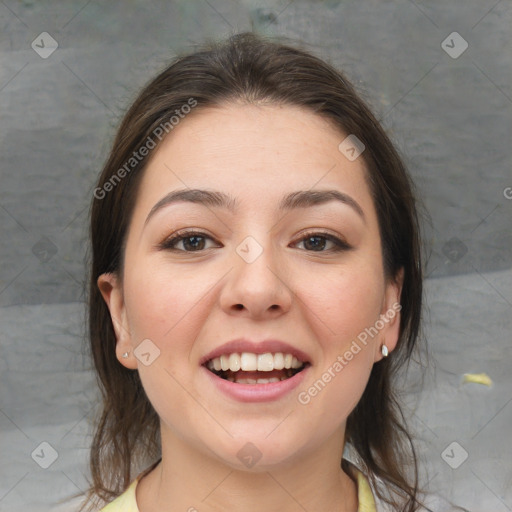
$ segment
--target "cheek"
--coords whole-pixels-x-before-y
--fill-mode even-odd
[[[169,339],[181,339],[174,334],[189,326],[194,307],[199,303],[205,292],[205,287],[191,276],[184,276],[180,269],[172,271],[165,263],[157,261],[146,261],[142,258],[133,258],[126,273],[124,290],[127,313],[132,334],[135,338],[146,337],[162,343]]]
[[[212,290],[219,279],[215,272],[200,273],[197,269],[192,268],[186,269],[175,264],[174,269],[168,262],[157,259],[142,258],[138,261],[132,257],[131,265],[125,277],[125,299],[127,315],[132,344],[135,349],[142,340],[149,339],[156,347],[155,351],[159,357],[149,366],[138,364],[141,377],[148,386],[162,378],[162,371],[164,382],[169,380],[169,375],[164,373],[169,370],[181,383],[189,380],[194,346],[213,306],[212,302],[213,298]]]
[[[316,381],[315,388],[321,389],[315,397],[310,398],[317,401],[314,405],[317,409],[316,414],[312,413],[321,417],[327,428],[336,429],[341,420],[345,420],[355,408],[361,397],[366,387],[372,367],[363,350],[345,365],[341,363],[339,372],[335,371],[333,366],[331,366],[331,371],[324,373],[324,377],[321,384]],[[327,380],[326,375],[329,375],[330,380],[325,384],[324,380]],[[308,392],[311,396],[311,388]]]
[[[373,345],[377,339],[367,335],[365,330],[373,325],[379,317],[383,297],[384,277],[378,260],[358,258],[345,267],[333,267],[332,271],[317,275],[315,286],[311,288],[311,280],[303,279],[300,286],[303,291],[310,289],[311,293],[303,293],[302,298],[307,306],[304,310],[309,326],[314,326],[312,334],[322,348],[317,352],[318,362],[314,377],[298,398],[300,403],[310,408],[311,417],[322,417],[323,424],[314,428],[326,428],[325,435],[339,424],[341,418],[346,418],[357,404],[363,393],[373,366],[374,358]]]
[[[309,315],[310,324],[317,325],[323,332],[318,341],[328,340],[330,345],[334,344],[338,350],[348,341],[349,342],[368,326],[372,325],[378,319],[383,298],[383,276],[377,265],[370,265],[358,264],[345,267],[338,267],[323,273],[317,273],[315,279],[301,278],[299,282],[300,296],[306,306],[304,314]]]
[[[190,353],[203,321],[201,305],[208,289],[208,282],[202,287],[192,277],[176,272],[171,272],[168,265],[152,262],[143,262],[132,258],[125,275],[124,288],[127,315],[132,344],[134,351],[143,340],[150,340],[153,345],[145,341],[151,359],[150,364],[144,364],[141,358],[138,362],[138,371],[146,394],[155,409],[164,422],[185,425],[190,413],[190,397],[185,390],[190,366]]]
[[[140,338],[148,338],[157,343],[161,341],[175,318],[180,314],[180,307],[184,307],[183,300],[178,300],[178,296],[166,282],[159,279],[155,273],[148,273],[143,270],[139,272],[135,269],[125,281],[125,301],[128,321],[132,338],[132,343],[136,344]]]
[[[373,363],[370,347],[361,344],[352,351],[348,350],[350,343],[340,343],[340,349],[330,351],[321,367],[317,369],[314,376],[306,386],[299,390],[297,397],[299,411],[303,412],[300,416],[309,428],[305,428],[306,432],[315,431],[317,439],[324,439],[333,435],[346,420],[361,399],[369,379]],[[348,351],[350,360],[346,356]]]

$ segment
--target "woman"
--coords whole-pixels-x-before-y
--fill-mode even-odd
[[[423,501],[418,483],[416,456],[396,398],[392,378],[413,353],[421,324],[422,272],[417,214],[411,181],[394,147],[373,115],[340,73],[307,52],[245,33],[176,60],[143,90],[122,122],[94,194],[91,219],[92,261],[90,288],[90,333],[92,354],[104,400],[91,452],[92,483],[87,503],[112,501],[103,511],[314,511],[399,510],[418,511]]]

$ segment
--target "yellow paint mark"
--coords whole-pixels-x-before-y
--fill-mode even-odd
[[[485,373],[466,373],[465,375],[464,373],[464,378],[463,383],[470,382],[485,385],[489,387],[491,387],[492,383],[492,381],[490,377]]]

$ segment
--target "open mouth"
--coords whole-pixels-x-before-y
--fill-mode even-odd
[[[291,354],[281,353],[271,353],[257,354],[244,352],[227,354],[209,360],[204,365],[207,369],[219,377],[234,383],[243,384],[264,384],[273,383],[289,379],[306,368],[310,363],[301,361]]]

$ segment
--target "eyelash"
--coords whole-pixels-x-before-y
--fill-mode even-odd
[[[188,251],[175,248],[175,245],[180,242],[189,238],[196,237],[213,240],[213,238],[205,233],[197,231],[182,231],[176,233],[159,244],[158,248],[162,250],[167,250],[175,252],[191,253],[198,252],[202,252],[207,249],[195,251]],[[343,240],[329,233],[323,232],[312,231],[304,234],[297,242],[303,242],[310,238],[323,238],[333,243],[334,247],[328,250],[322,251],[309,251],[307,252],[330,253],[334,253],[351,250],[353,246],[351,246]]]

